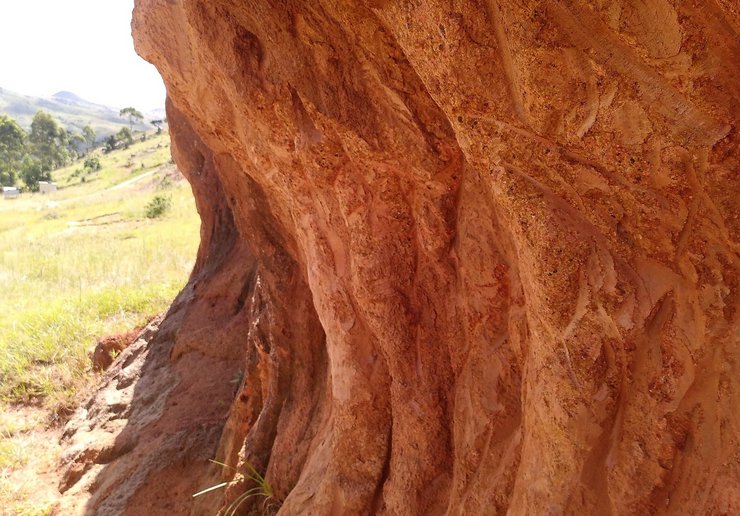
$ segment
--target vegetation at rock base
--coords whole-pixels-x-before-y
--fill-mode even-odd
[[[48,398],[61,400],[68,394],[66,390],[87,366],[86,350],[97,335],[126,329],[164,308],[184,282],[194,256],[198,238],[197,219],[189,189],[182,180],[167,198],[171,216],[157,221],[141,217],[150,205],[161,207],[160,195],[147,195],[173,172],[164,135],[106,156],[86,158],[84,169],[98,171],[94,179],[77,182],[75,168],[69,167],[56,171],[54,177],[60,185],[70,184],[52,197],[32,196],[16,201],[0,201],[0,284],[3,289],[3,308],[0,317],[0,398],[12,402],[41,402]],[[125,166],[133,157],[151,160],[152,167],[128,170]],[[131,195],[131,189],[143,189],[136,195]]]
[[[232,480],[226,481],[209,487],[197,492],[192,495],[194,498],[213,491],[237,484],[247,485],[251,484],[253,487],[246,489],[232,500],[222,513],[226,516],[235,516],[243,505],[247,503],[250,499],[257,499],[259,509],[261,514],[275,514],[281,503],[275,499],[274,491],[271,485],[264,475],[261,474],[248,462],[243,463],[247,473],[241,473],[237,469],[222,462],[212,459],[208,459],[213,463],[234,471],[237,475]]]
[[[46,195],[27,193],[17,200],[0,200],[0,405],[0,413],[11,414],[19,410],[38,410],[40,414],[64,416],[77,404],[80,390],[96,378],[87,355],[99,337],[143,325],[153,316],[165,309],[188,279],[199,240],[199,221],[189,187],[170,160],[169,135],[165,133],[108,154],[94,153],[49,174],[60,187],[57,193]],[[0,423],[0,506],[18,514],[27,514],[21,490],[12,479],[27,461],[33,461],[37,444],[22,444],[31,434],[13,429],[3,419]],[[143,215],[163,184],[167,184],[168,216],[149,219]],[[43,514],[43,508],[36,508],[28,514]]]

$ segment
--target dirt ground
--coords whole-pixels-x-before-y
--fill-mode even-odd
[[[48,427],[48,413],[42,409],[33,407],[15,407],[3,405],[0,414],[0,514],[4,516],[34,516],[54,514],[54,506],[59,494],[57,489],[58,479],[56,470],[61,450],[59,442],[62,427]]]

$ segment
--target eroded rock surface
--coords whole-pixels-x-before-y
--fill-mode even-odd
[[[738,69],[740,17],[732,1],[424,1],[309,2],[137,0],[133,28],[138,52],[161,71],[169,92],[168,114],[175,158],[192,184],[204,225],[196,270],[153,341],[137,388],[145,400],[134,404],[121,435],[135,427],[138,441],[99,472],[86,510],[96,512],[213,514],[250,486],[243,483],[193,499],[190,494],[234,475],[205,460],[210,457],[231,465],[250,463],[271,482],[282,514],[731,514],[740,512],[738,392]],[[153,388],[158,413],[149,420],[142,407]],[[164,449],[155,460],[139,461],[138,454]],[[256,497],[242,506],[244,511],[261,507]]]

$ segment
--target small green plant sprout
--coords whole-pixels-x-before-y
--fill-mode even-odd
[[[155,195],[150,202],[146,204],[145,211],[146,217],[152,219],[161,217],[171,209],[172,202],[170,196]]]
[[[273,488],[265,478],[247,461],[248,472],[244,479],[251,480],[256,486],[243,493],[236,498],[228,505],[224,511],[224,516],[235,516],[239,507],[249,499],[255,497],[263,497],[262,508],[264,512],[274,508],[275,502]],[[232,484],[239,482],[238,478],[211,486],[192,495],[193,498],[225,487]],[[208,459],[213,463],[217,464],[235,471],[238,471],[233,467],[213,459]]]
[[[229,382],[230,384],[237,385],[241,384],[242,381],[244,377],[244,370],[240,369],[234,372],[234,374]]]

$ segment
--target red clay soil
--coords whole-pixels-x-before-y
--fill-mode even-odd
[[[81,473],[67,478],[79,510],[94,514],[214,514],[251,485],[245,482],[192,499],[192,493],[233,477],[233,470],[207,462],[210,457],[246,471],[246,461],[268,478],[281,514],[740,514],[740,393],[738,389],[738,138],[740,19],[735,2],[584,0],[287,2],[216,0],[136,0],[133,28],[138,53],[157,66],[166,83],[174,159],[192,184],[203,223],[201,249],[190,281],[153,337],[124,351],[100,392],[66,433],[70,443],[81,433],[108,432],[108,447],[78,454]],[[260,513],[263,496],[252,496],[239,509]]]
[[[103,371],[109,368],[116,356],[134,342],[143,328],[137,328],[129,331],[106,336],[98,340],[97,344],[90,354],[93,369],[97,371]]]

